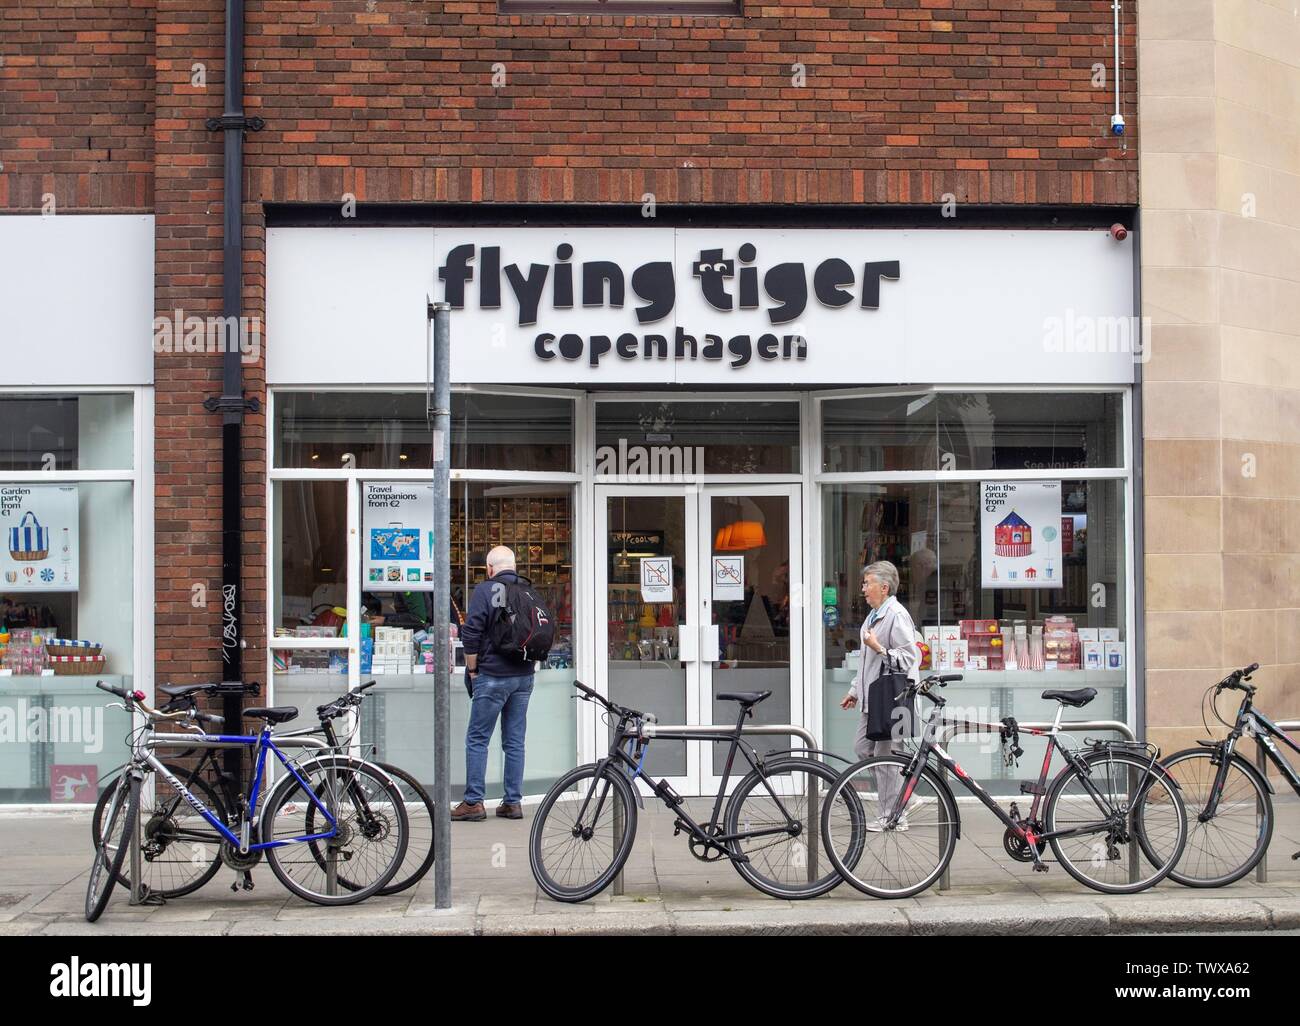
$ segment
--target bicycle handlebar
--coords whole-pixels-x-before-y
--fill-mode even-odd
[[[1256,662],[1240,669],[1235,670],[1216,685],[1216,693],[1225,689],[1233,689],[1253,692],[1255,688],[1241,684],[1241,680],[1249,680],[1254,672],[1258,670],[1260,665]]]
[[[649,723],[658,723],[657,715],[621,706],[612,702],[593,689],[576,680],[573,685],[584,695],[574,696],[586,701],[594,701],[604,706],[607,710],[620,718],[636,719]]]

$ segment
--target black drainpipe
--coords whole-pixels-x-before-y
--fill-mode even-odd
[[[222,414],[222,610],[221,643],[224,682],[242,682],[244,637],[241,586],[241,481],[242,418],[245,412],[259,410],[258,399],[243,396],[241,349],[245,333],[242,317],[242,207],[243,131],[263,128],[262,118],[245,118],[243,107],[244,0],[227,0],[225,26],[224,114],[206,121],[208,131],[222,131],[224,144],[222,298],[222,315],[227,325],[238,325],[237,332],[226,332],[221,395],[204,400],[205,410]],[[241,733],[242,702],[240,693],[233,689],[223,695],[223,710],[227,733]],[[226,755],[226,770],[240,778],[240,750],[232,749]]]

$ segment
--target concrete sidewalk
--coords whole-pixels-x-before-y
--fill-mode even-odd
[[[1167,881],[1142,895],[1111,897],[1082,887],[1055,864],[1047,874],[1036,874],[1003,853],[1000,827],[985,810],[963,802],[963,833],[952,864],[952,888],[890,903],[871,899],[844,885],[820,899],[795,903],[771,899],[750,888],[726,861],[705,864],[691,857],[684,836],[672,837],[672,819],[658,804],[643,811],[622,897],[607,892],[581,906],[556,903],[537,891],[528,866],[527,841],[533,808],[525,808],[525,820],[453,824],[453,909],[434,910],[431,876],[409,892],[342,909],[313,906],[288,894],[265,865],[254,870],[255,891],[231,893],[232,872],[223,868],[203,890],[161,906],[130,907],[121,887],[98,924],[86,924],[82,913],[90,849],[89,814],[0,815],[0,935],[314,934],[321,935],[481,934],[486,935],[629,934],[1073,934],[1158,933],[1190,931],[1262,931],[1300,928],[1300,864],[1289,857],[1300,848],[1300,801],[1279,795],[1267,885],[1248,879],[1216,891],[1191,890]]]

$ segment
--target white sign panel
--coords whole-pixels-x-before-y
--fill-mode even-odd
[[[79,510],[77,486],[39,485],[7,485],[0,489],[0,528],[3,532],[4,549],[0,554],[0,590],[16,590],[42,592],[74,592],[78,590],[79,550]]]
[[[783,385],[909,383],[1130,383],[1139,342],[1132,321],[1133,236],[1118,244],[1103,230],[946,230],[627,228],[475,228],[434,229],[281,228],[268,231],[268,316],[276,326],[267,372],[272,383],[424,383],[427,355],[426,296],[451,303],[452,380],[457,383]]]
[[[405,482],[366,482],[362,494],[363,554],[362,586],[365,591],[432,591],[434,586],[434,556],[433,552],[434,486]]]
[[[640,561],[640,578],[642,599],[648,603],[674,602],[672,556],[667,557],[643,557]]]
[[[744,556],[713,556],[712,561],[712,592],[714,601],[725,601],[744,600]]]
[[[980,531],[982,582],[983,588],[1062,588],[1062,555],[1060,534],[1061,512],[1060,482],[987,482],[982,482]]]

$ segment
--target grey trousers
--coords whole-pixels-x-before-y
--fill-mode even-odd
[[[882,818],[888,815],[891,811],[903,784],[903,777],[893,768],[875,770],[875,786],[879,799],[879,807],[875,813]],[[859,759],[890,754],[893,750],[894,742],[890,739],[876,741],[867,738],[867,716],[860,716],[854,744],[854,751]]]

